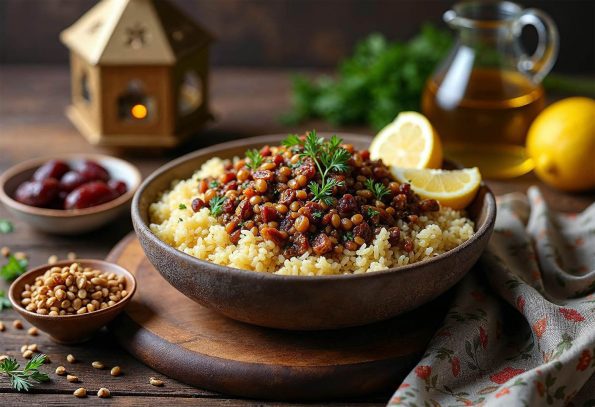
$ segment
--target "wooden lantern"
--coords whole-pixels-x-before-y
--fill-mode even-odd
[[[71,50],[71,74],[72,102],[65,113],[81,133],[93,144],[122,147],[173,147],[201,127],[210,117],[208,106],[208,49],[212,37],[167,0],[103,0],[84,15],[73,25],[61,33],[61,41]]]

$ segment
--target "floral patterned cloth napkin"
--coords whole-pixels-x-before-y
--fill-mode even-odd
[[[454,299],[441,328],[437,331],[421,361],[405,379],[389,402],[389,406],[547,406],[552,405],[595,406],[595,265],[595,203],[580,214],[561,214],[549,210],[538,189],[532,186],[527,195],[511,194],[498,199],[498,213],[494,232],[487,249],[476,266],[457,287]]]

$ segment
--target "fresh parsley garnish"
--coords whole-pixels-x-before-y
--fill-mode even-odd
[[[342,140],[334,134],[328,142],[323,138],[318,137],[315,130],[311,130],[306,137],[304,144],[304,151],[299,155],[302,157],[308,157],[312,159],[317,167],[321,177],[321,183],[319,184],[313,181],[309,182],[309,187],[314,196],[313,200],[328,204],[332,204],[332,191],[335,186],[343,186],[343,182],[327,177],[332,172],[340,173],[348,170],[347,162],[351,155],[348,151],[341,147]]]
[[[263,163],[264,159],[264,158],[257,149],[254,149],[246,151],[246,156],[249,160],[245,163],[250,169],[255,170]]]
[[[9,299],[7,297],[6,299],[5,293],[4,291],[0,291],[0,311],[2,311],[4,309],[12,308],[12,305]]]
[[[377,200],[381,201],[383,197],[389,194],[390,193],[390,189],[381,183],[377,182],[375,182],[371,179],[366,179],[364,182],[366,188],[372,192]]]
[[[222,207],[224,203],[226,200],[226,198],[222,196],[214,196],[209,202],[211,216],[217,216],[221,214],[223,209]]]
[[[6,375],[10,379],[10,383],[13,388],[18,391],[28,391],[33,385],[33,381],[40,382],[46,382],[50,380],[48,375],[39,371],[39,369],[44,363],[47,357],[45,354],[37,354],[25,365],[24,369],[20,370],[20,366],[16,359],[12,358],[7,358],[0,363],[0,374]]]
[[[377,215],[379,215],[380,212],[375,209],[371,207],[367,207],[366,209],[366,213],[368,217],[368,218],[372,218]]]
[[[323,218],[324,213],[321,211],[316,210],[312,212],[312,215],[314,219],[319,220]]]
[[[296,134],[291,134],[281,142],[282,145],[289,148],[295,146],[301,145],[302,141],[298,135]]]
[[[353,240],[354,238],[353,232],[349,231],[343,234],[343,241],[345,241],[345,242]]]
[[[219,182],[215,180],[211,180],[213,181],[210,181],[208,185],[209,185],[209,188],[217,188],[219,186]]]
[[[7,234],[13,232],[14,229],[12,224],[9,220],[5,219],[0,219],[0,233],[3,234]]]
[[[183,209],[182,210],[187,208],[185,204],[181,203],[180,203],[178,207],[179,209]]]
[[[7,263],[0,268],[0,277],[8,281],[13,280],[25,272],[27,268],[28,264],[28,260],[25,258],[18,260],[12,255],[10,255]]]

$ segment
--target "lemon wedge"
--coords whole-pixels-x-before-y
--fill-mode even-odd
[[[481,175],[477,167],[459,170],[416,169],[409,169],[392,166],[391,171],[394,177],[401,183],[409,183],[414,191],[421,197],[425,199],[434,199],[440,202],[441,205],[450,207],[454,209],[462,209],[468,206],[472,201],[476,195],[481,182]]]
[[[372,159],[382,159],[385,164],[397,166],[403,168],[440,168],[442,161],[442,146],[438,135],[426,117],[416,112],[401,112],[395,120],[380,131],[372,141],[369,151]]]

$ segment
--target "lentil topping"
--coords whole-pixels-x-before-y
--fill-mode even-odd
[[[353,251],[365,244],[369,245],[383,228],[388,231],[390,244],[409,252],[413,250],[413,242],[401,236],[398,220],[414,225],[422,214],[440,211],[440,204],[434,200],[423,200],[413,192],[408,184],[400,184],[392,178],[389,168],[379,160],[371,160],[368,150],[357,151],[352,144],[345,144],[335,135],[329,141],[319,137],[313,131],[301,136],[293,135],[284,140],[281,146],[265,146],[259,150],[249,150],[244,158],[225,162],[225,172],[217,177],[209,177],[199,180],[197,193],[191,204],[191,209],[196,213],[206,206],[229,233],[231,242],[235,244],[240,240],[242,229],[273,242],[282,249],[283,256],[287,258],[298,256],[310,251],[319,256],[340,256],[344,249]]]

